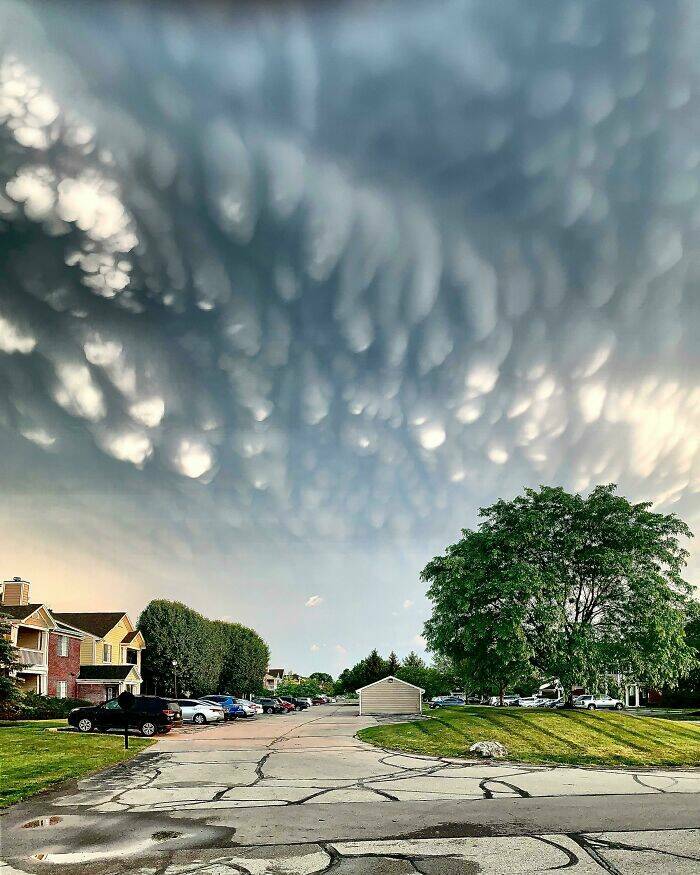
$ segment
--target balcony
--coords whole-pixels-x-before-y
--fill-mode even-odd
[[[46,656],[43,651],[20,647],[18,650],[17,662],[19,663],[19,670],[31,668],[35,667],[43,669],[46,665]]]

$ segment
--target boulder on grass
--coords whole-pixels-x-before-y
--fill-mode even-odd
[[[499,742],[495,741],[481,741],[475,743],[470,747],[469,752],[483,758],[505,758],[508,754],[507,748]]]

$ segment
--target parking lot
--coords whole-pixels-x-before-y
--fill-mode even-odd
[[[343,859],[342,873],[415,871],[398,868],[390,861],[416,855],[482,860],[482,871],[548,871],[576,858],[582,872],[604,871],[576,842],[611,843],[610,831],[626,831],[625,847],[646,847],[650,870],[677,851],[683,858],[674,872],[698,871],[689,830],[697,825],[700,774],[697,770],[637,771],[479,763],[391,753],[362,743],[354,736],[360,728],[376,724],[376,718],[358,716],[357,707],[328,705],[299,712],[175,730],[129,762],[12,809],[3,820],[3,855],[16,871],[44,871],[47,862],[59,866],[89,865],[95,875],[110,872],[141,872],[145,861],[154,860],[173,871],[316,872],[328,867],[330,854]],[[534,869],[498,869],[499,853],[536,864]],[[476,868],[422,869],[418,871],[472,872]],[[652,826],[657,832],[655,858],[650,848]],[[379,868],[376,857],[387,857],[387,869]],[[362,868],[371,857],[376,868]],[[222,869],[206,868],[214,859]]]

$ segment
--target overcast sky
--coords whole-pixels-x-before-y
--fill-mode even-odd
[[[152,597],[178,598],[211,617],[235,619],[255,627],[270,644],[273,664],[300,671],[340,671],[370,650],[422,650],[421,628],[429,610],[418,574],[429,558],[475,522],[478,507],[542,482],[585,491],[598,482],[617,482],[627,495],[700,522],[700,61],[700,5],[690,1],[490,0],[298,5],[197,4],[0,2],[0,402],[1,574],[31,579],[34,598],[66,610],[128,610],[134,618]]]

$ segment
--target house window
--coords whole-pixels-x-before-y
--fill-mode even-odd
[[[112,657],[112,644],[103,644],[103,662],[107,663],[111,663]]]
[[[56,694],[58,698],[67,698],[67,681],[58,681],[56,689]]]
[[[69,654],[69,641],[68,636],[64,635],[59,635],[57,641],[57,652],[60,657],[67,657]]]

